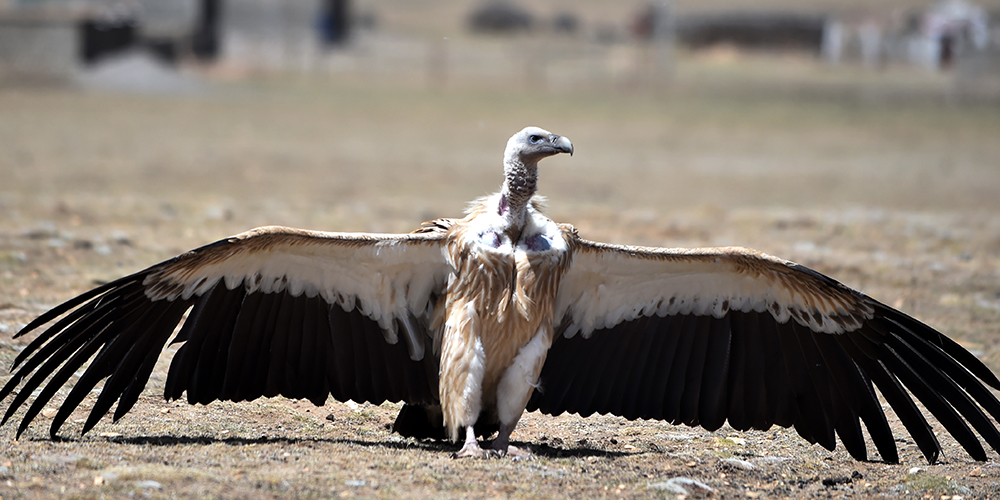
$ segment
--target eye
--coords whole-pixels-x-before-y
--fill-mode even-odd
[[[528,139],[530,144],[538,144],[543,141],[542,137],[538,135],[530,135]]]

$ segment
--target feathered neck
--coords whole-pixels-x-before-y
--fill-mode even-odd
[[[519,233],[525,223],[527,207],[536,190],[537,180],[537,162],[527,163],[520,158],[514,157],[507,157],[504,162],[505,179],[501,191],[497,209],[499,214],[504,220],[507,228]]]

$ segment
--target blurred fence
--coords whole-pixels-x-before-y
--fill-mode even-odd
[[[355,31],[349,44],[334,49],[325,45],[317,34],[321,3],[311,0],[292,0],[278,3],[268,0],[243,0],[227,4],[227,14],[222,27],[222,63],[233,67],[263,71],[276,70],[391,78],[443,86],[456,82],[564,86],[573,82],[602,83],[628,81],[669,74],[669,63],[661,46],[651,42],[606,44],[567,35],[548,33],[519,34],[512,36],[463,36],[457,39],[408,35],[381,30],[361,29]]]
[[[280,2],[269,0],[242,0],[226,4],[222,25],[222,39],[223,57],[231,63],[246,65],[253,68],[286,70],[291,69],[312,69],[317,63],[321,48],[317,24],[320,14],[320,2],[313,0],[288,0]]]
[[[511,37],[465,37],[457,39],[395,35],[383,32],[364,32],[357,35],[345,49],[325,50],[302,33],[270,38],[241,37],[224,50],[223,64],[250,69],[276,69],[307,72],[323,75],[377,79],[438,87],[465,85],[506,87],[510,85],[539,88],[565,88],[577,86],[639,85],[667,81],[672,73],[672,47],[651,42],[602,43],[552,35],[523,35]]]

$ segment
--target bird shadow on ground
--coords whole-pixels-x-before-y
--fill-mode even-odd
[[[294,445],[304,443],[345,444],[366,447],[379,447],[398,450],[417,449],[433,452],[448,452],[455,451],[457,445],[448,442],[428,440],[413,441],[409,440],[378,440],[374,441],[340,438],[301,438],[278,436],[263,436],[255,438],[243,437],[187,436],[165,435],[149,435],[147,436],[105,436],[96,438],[55,436],[51,438],[32,438],[31,441],[48,441],[70,443],[94,439],[121,444],[142,446],[210,445],[219,443],[234,446],[245,446],[257,444],[271,444]],[[546,444],[515,442],[515,446],[528,450],[537,457],[550,458],[580,458],[593,456],[608,457],[621,457],[645,454],[649,451],[627,452],[585,447],[568,449],[556,447]]]
[[[427,441],[370,441],[340,438],[301,438],[277,436],[263,436],[255,438],[241,437],[190,436],[162,435],[150,435],[148,436],[108,436],[96,438],[103,441],[131,445],[167,446],[184,445],[210,445],[219,443],[234,446],[244,446],[258,444],[271,444],[294,445],[304,443],[339,444],[345,444],[369,447],[381,447],[393,449],[423,449],[429,451],[453,451],[454,445],[450,443]],[[52,438],[33,438],[32,441],[77,442],[89,439],[57,436]]]
[[[648,452],[644,451],[627,452],[585,447],[568,449],[555,447],[547,444],[521,443],[513,443],[517,446],[529,450],[536,456],[552,459],[557,458],[580,458],[593,456],[608,457],[620,457],[644,454]]]

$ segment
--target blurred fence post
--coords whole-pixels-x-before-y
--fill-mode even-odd
[[[427,65],[427,77],[429,86],[433,89],[442,90],[446,88],[448,83],[448,75],[449,41],[447,37],[436,38],[428,44]]]
[[[654,49],[652,74],[656,82],[666,81],[672,79],[674,71],[675,18],[672,0],[659,0],[654,6],[652,33],[652,37]]]
[[[845,45],[845,28],[842,22],[829,16],[824,23],[820,51],[823,58],[828,64],[837,64],[841,62]]]

